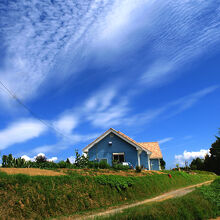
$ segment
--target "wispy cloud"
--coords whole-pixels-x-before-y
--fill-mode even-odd
[[[157,141],[160,143],[158,144],[163,144],[173,140],[175,138],[171,137],[166,137],[168,138],[165,138],[161,140]]]
[[[186,110],[191,108],[204,97],[211,93],[212,93],[218,89],[219,89],[219,86],[214,85],[206,88],[199,91],[170,102],[163,106],[156,109],[147,110],[146,112],[142,113],[137,116],[134,116],[134,120],[138,117],[140,121],[145,122],[150,122],[160,117],[160,119],[169,118],[182,112]],[[132,120],[132,118],[129,119]]]
[[[30,119],[25,119],[27,120],[22,120],[11,124],[6,128],[0,131],[0,141],[1,145],[0,146],[0,150],[2,150],[14,144],[22,143],[27,141],[28,140],[32,140],[30,139],[36,138],[43,134],[47,129],[43,124],[36,120]]]
[[[220,6],[215,4],[215,13],[205,13],[213,8],[213,2],[207,1],[202,4],[196,1],[192,2],[185,1],[173,3],[171,0],[165,1],[142,0],[134,1],[127,0],[123,1],[116,0],[112,1],[63,1],[59,0],[53,1],[27,1],[22,0],[16,3],[11,1],[6,4],[0,3],[1,17],[1,27],[0,31],[4,53],[4,65],[0,66],[0,79],[22,99],[29,99],[42,93],[49,85],[50,79],[53,78],[53,85],[61,83],[63,79],[70,75],[74,75],[78,73],[90,58],[97,58],[98,65],[116,63],[118,68],[118,61],[124,59],[132,62],[134,51],[139,51],[144,46],[151,45],[144,56],[140,58],[141,64],[134,73],[120,72],[122,78],[130,74],[150,85],[157,85],[171,80],[179,74],[175,71],[186,63],[191,61],[205,52],[210,52],[220,40],[220,12]],[[149,62],[145,62],[148,56],[152,58]],[[205,15],[206,23],[202,19]],[[1,98],[5,93],[1,93]]]
[[[61,115],[59,119],[54,122],[53,123],[54,127],[59,131],[66,134],[70,134],[75,127],[76,129],[77,123],[78,125],[78,121],[77,117],[72,114],[65,113],[67,114]]]

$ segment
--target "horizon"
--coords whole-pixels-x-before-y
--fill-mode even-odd
[[[144,0],[134,1],[101,1],[97,2],[92,0],[69,2],[65,2],[58,0],[30,2],[21,1],[17,2],[0,2],[1,19],[0,24],[0,38],[2,43],[0,47],[0,155],[12,153],[15,157],[25,156],[32,159],[39,154],[45,154],[47,158],[56,161],[70,159],[74,161],[76,148],[80,152],[86,146],[111,127],[122,132],[138,142],[151,142],[158,141],[165,161],[167,169],[175,167],[177,163],[181,166],[197,157],[203,158],[208,151],[218,134],[220,125],[220,82],[219,64],[220,54],[220,6],[213,1],[200,3],[193,1],[181,2]]]

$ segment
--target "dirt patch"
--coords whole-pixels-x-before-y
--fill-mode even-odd
[[[8,174],[24,174],[32,176],[40,175],[43,176],[55,176],[66,175],[66,174],[62,172],[58,172],[50,170],[46,170],[37,168],[0,168],[0,171],[4,172]]]
[[[142,172],[138,173],[134,170],[126,170],[128,171],[116,170],[118,171],[107,169],[72,169],[67,169],[63,168],[65,169],[58,169],[63,173],[74,172],[84,176],[90,176],[107,175],[111,175],[128,176],[143,176],[157,174],[164,174],[164,173],[159,171],[155,171],[143,170]]]

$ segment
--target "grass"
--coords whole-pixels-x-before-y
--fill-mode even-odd
[[[103,220],[118,220],[116,219],[125,220],[133,220],[137,219],[140,220],[144,219],[155,220],[172,220],[184,219],[188,220],[207,219],[214,218],[220,215],[220,178],[217,178],[211,185],[207,186],[203,186],[192,192],[182,197],[168,200],[162,202],[154,203],[147,205],[143,205],[128,209],[127,209],[120,213],[106,217],[99,217],[95,219]]]
[[[0,172],[0,215],[2,219],[8,218],[23,219],[43,219],[57,216],[74,214],[80,212],[102,208],[120,204],[127,202],[131,202],[144,199],[178,188],[206,181],[214,178],[216,176],[199,174],[192,175],[182,172],[171,172],[172,177],[171,179],[165,174],[156,174],[143,176],[131,177],[111,175],[85,176],[72,172],[67,175],[61,176],[30,176],[21,174],[11,175],[7,175],[6,173]]]

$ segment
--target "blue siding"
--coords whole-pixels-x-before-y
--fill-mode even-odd
[[[90,148],[88,152],[89,160],[93,161],[97,159],[99,160],[102,159],[107,159],[108,163],[108,164],[112,165],[112,154],[115,153],[124,153],[125,155],[125,160],[126,162],[130,162],[133,166],[134,168],[138,163],[137,156],[137,152],[136,148],[117,136],[115,135],[112,137],[110,137],[110,134],[109,134],[95,145],[91,148]],[[109,142],[112,142],[112,145],[109,145]]]
[[[159,160],[157,159],[150,159],[151,169],[154,170],[159,170]]]
[[[89,160],[93,161],[96,160],[107,159],[108,164],[112,166],[112,157],[113,153],[124,153],[125,157],[125,162],[130,162],[133,166],[135,168],[137,164],[138,166],[137,152],[136,148],[114,134],[113,138],[109,134],[91,148],[90,148],[88,152]],[[144,168],[145,168],[149,169],[148,164],[148,156],[146,152],[144,151],[143,150],[140,156],[140,164],[144,166]],[[159,166],[158,159],[151,159],[150,162],[151,166],[151,170],[159,170]],[[112,145],[109,145],[109,142],[112,142]]]
[[[148,162],[148,156],[146,152],[144,151],[143,150],[140,156],[140,164],[144,166],[142,167],[149,169]]]

